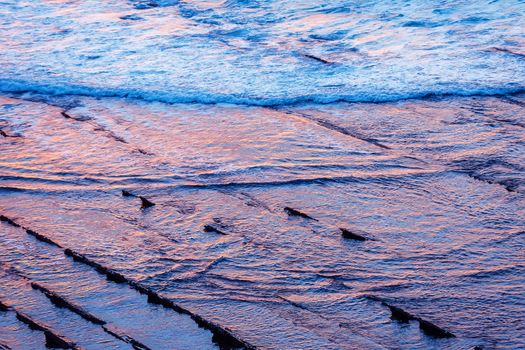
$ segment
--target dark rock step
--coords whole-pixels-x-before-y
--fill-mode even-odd
[[[419,327],[426,335],[437,338],[453,338],[456,336],[448,331],[430,322],[419,317],[415,316],[408,312],[396,306],[392,305],[381,298],[374,296],[366,296],[368,299],[380,302],[384,306],[388,307],[391,313],[391,319],[406,323],[410,321],[419,321]]]
[[[368,240],[368,238],[349,230],[344,228],[340,228],[341,233],[343,238],[348,239],[360,241],[364,241]]]
[[[301,217],[310,220],[318,221],[318,220],[298,210],[294,209],[290,207],[283,207],[284,211],[290,216]]]
[[[106,276],[108,280],[118,283],[125,283],[142,294],[148,295],[148,302],[160,305],[173,310],[179,313],[188,315],[201,327],[210,331],[213,335],[212,340],[222,348],[227,349],[235,349],[240,348],[249,349],[256,349],[255,346],[246,342],[234,335],[232,331],[206,319],[176,304],[167,298],[160,295],[139,283],[129,279],[119,273],[96,262],[90,259],[85,256],[66,247],[63,251],[65,255],[70,257],[75,261],[94,268],[98,272]],[[45,238],[44,242],[48,243],[53,246],[61,248],[61,246],[52,240],[40,234],[37,235]],[[17,227],[23,227],[14,221],[2,215],[7,220],[1,220],[8,222]],[[35,232],[24,228],[28,233],[28,231]]]
[[[44,325],[34,320],[27,315],[19,311],[15,310],[14,311],[16,314],[17,319],[24,323],[31,329],[43,332],[45,337],[46,343],[46,347],[54,349],[80,349],[75,343],[68,339],[62,336],[55,333],[50,329]]]
[[[102,320],[91,314],[85,310],[69,301],[63,297],[58,295],[57,293],[53,292],[39,284],[31,281],[31,286],[32,288],[41,292],[55,305],[59,307],[66,308],[82,317],[83,318],[88,321],[98,325],[103,325],[107,323]]]

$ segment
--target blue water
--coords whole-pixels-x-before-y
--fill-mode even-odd
[[[0,311],[0,348],[32,350],[45,348],[44,332],[33,331],[15,315],[20,311],[88,350],[131,349],[132,345],[70,309],[58,307],[30,284],[36,282],[152,349],[227,349],[210,327],[166,304],[168,300],[261,350],[352,350],[356,349],[473,350],[525,349],[525,1],[312,1],[38,0],[0,1],[0,216],[0,300],[11,309]],[[429,333],[417,319],[425,320],[455,335],[449,338]],[[417,316],[408,323],[398,319],[381,300]],[[162,305],[140,293],[142,287],[163,297]],[[65,248],[87,257],[83,264],[64,255]],[[115,270],[127,283],[108,280],[105,271]],[[341,229],[363,235],[365,241],[343,237]],[[142,209],[140,195],[157,205]],[[305,215],[290,215],[290,207]]]
[[[129,97],[166,102],[228,103],[262,105],[291,104],[304,101],[324,103],[339,101],[387,101],[432,95],[491,95],[520,91],[525,88],[525,1],[346,1],[116,1],[37,1],[0,1],[0,92],[32,91],[56,94]]]

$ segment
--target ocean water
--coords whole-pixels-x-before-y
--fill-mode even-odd
[[[49,334],[86,349],[525,349],[525,1],[186,1],[0,0],[0,349],[42,349],[53,346]],[[343,237],[343,228],[366,240]]]
[[[110,1],[82,1],[2,1],[0,11],[0,42],[2,49],[0,79],[2,91],[33,91],[60,94],[130,97],[166,102],[231,103],[257,105],[289,104],[308,101],[324,103],[338,101],[388,101],[430,95],[450,95],[497,94],[520,91],[525,87],[524,41],[525,13],[523,1],[398,1],[386,3],[382,1]]]

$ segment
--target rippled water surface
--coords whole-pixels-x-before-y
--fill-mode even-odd
[[[385,105],[347,104],[272,109],[253,107],[178,105],[84,98],[45,99],[33,94],[1,99],[3,131],[10,137],[2,137],[2,214],[35,231],[169,297],[194,312],[234,331],[239,337],[262,348],[469,348],[476,345],[503,349],[523,346],[524,284],[523,236],[525,207],[523,168],[524,142],[523,97],[501,98],[468,98],[405,102]],[[70,293],[94,312],[106,314],[133,331],[111,307],[86,292],[84,288],[119,299],[117,290],[95,274],[79,279],[80,268],[65,258],[55,259],[59,249],[37,241],[5,222],[2,226],[3,264]],[[380,297],[455,334],[456,338],[437,339],[422,332],[415,321],[405,324],[390,319],[390,310],[368,296]],[[339,228],[348,228],[371,239],[363,242],[342,239]],[[122,189],[149,199],[157,205],[141,210],[139,198],[122,196]],[[130,307],[145,320],[149,306],[143,301]],[[316,220],[287,215],[283,208],[292,206]],[[145,343],[167,335],[138,331]],[[203,230],[206,224],[225,234]],[[25,307],[24,300],[4,293]],[[81,295],[75,290],[82,284]]]
[[[0,79],[2,91],[32,90],[64,94],[77,93],[95,96],[133,96],[151,100],[175,102],[229,102],[265,105],[307,101],[324,102],[339,101],[380,101],[431,94],[491,94],[523,90],[525,70],[524,55],[525,4],[522,0],[490,1],[351,1],[347,0],[283,1],[144,1],[140,0],[103,2],[98,0],[76,1],[21,1],[0,2],[0,44],[2,48]]]
[[[85,349],[477,349],[525,349],[525,95],[524,2],[518,1],[450,2],[306,1],[54,1],[0,1],[0,349],[42,349],[58,339]]]

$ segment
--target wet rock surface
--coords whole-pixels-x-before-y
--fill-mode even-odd
[[[305,349],[406,348],[415,349],[480,348],[513,348],[525,344],[520,321],[525,314],[518,304],[524,292],[522,255],[525,206],[523,194],[523,96],[432,99],[385,104],[302,105],[285,109],[231,106],[169,105],[134,101],[77,97],[62,116],[64,102],[26,96],[0,97],[0,119],[9,121],[9,130],[24,135],[15,142],[9,137],[0,137],[0,267],[0,298],[7,311],[0,311],[0,331],[8,336],[0,341],[3,347],[35,349],[45,348],[45,331],[32,331],[12,314],[15,309],[83,349],[153,349],[218,348]],[[375,294],[389,305],[363,297]],[[156,205],[139,210],[145,200]]]

